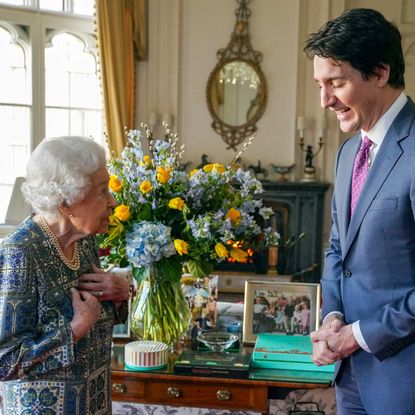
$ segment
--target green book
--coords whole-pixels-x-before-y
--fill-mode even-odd
[[[214,377],[224,377],[247,378],[249,374],[251,354],[245,351],[237,353],[219,352],[204,351],[185,349],[176,361],[174,365],[174,373],[177,374],[201,376]]]
[[[311,361],[312,349],[312,344],[309,336],[290,336],[279,334],[262,333],[258,335],[252,357],[252,365],[254,368],[267,369],[293,370],[334,373],[334,364],[323,366],[317,366]]]
[[[325,372],[321,372],[306,370],[294,370],[272,369],[267,369],[253,368],[250,372],[249,378],[259,380],[270,380],[291,382],[312,383],[331,384],[333,380],[333,373]]]

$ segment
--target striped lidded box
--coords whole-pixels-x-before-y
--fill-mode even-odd
[[[167,365],[168,355],[168,346],[161,342],[146,340],[141,341],[136,341],[125,344],[125,364],[128,369],[137,370],[151,370],[163,368]]]

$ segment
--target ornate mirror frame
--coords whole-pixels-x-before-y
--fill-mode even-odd
[[[267,98],[267,87],[265,78],[260,66],[262,59],[262,53],[258,51],[253,50],[250,40],[248,20],[251,14],[247,6],[251,0],[236,0],[239,6],[235,11],[236,17],[236,23],[228,46],[224,49],[219,49],[217,53],[217,57],[219,61],[211,73],[208,80],[206,88],[206,96],[208,108],[213,120],[211,126],[222,138],[228,145],[228,149],[232,148],[236,151],[236,146],[243,142],[245,138],[251,135],[257,131],[256,124],[263,114],[266,106]],[[256,108],[252,115],[249,115],[250,108],[248,112],[248,119],[240,125],[231,125],[219,117],[218,112],[215,106],[213,92],[216,87],[218,78],[226,65],[235,64],[238,62],[250,66],[255,73],[255,82],[258,82],[258,88],[257,95],[251,103]]]

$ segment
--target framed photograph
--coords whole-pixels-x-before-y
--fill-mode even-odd
[[[128,304],[128,316],[126,322],[122,324],[118,324],[114,325],[113,330],[113,338],[123,338],[127,339],[131,337],[130,320],[130,316],[132,301],[130,297]],[[134,282],[132,276],[131,270],[129,267],[125,268],[111,267],[106,270],[123,278],[127,278],[131,285],[134,287]]]
[[[320,323],[320,285],[317,283],[302,283],[280,282],[246,281],[245,286],[243,330],[243,342],[247,344],[254,344],[258,333],[276,333],[296,336],[309,335],[310,331],[317,330]]]
[[[122,324],[118,324],[114,325],[113,330],[113,337],[116,338],[130,338],[131,334],[130,325],[130,318],[131,302],[131,298],[128,303],[128,316],[126,322]]]
[[[192,319],[190,332],[191,338],[196,338],[202,332],[216,329],[217,323],[217,309],[218,287],[218,275],[209,275],[202,278],[197,278],[190,274],[184,274],[181,279],[181,283],[184,294],[189,306],[192,315]]]

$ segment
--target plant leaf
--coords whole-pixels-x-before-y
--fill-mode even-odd
[[[198,278],[200,278],[210,274],[213,270],[214,267],[212,263],[200,260],[189,260],[186,264],[189,273]]]
[[[182,266],[180,260],[177,256],[172,256],[167,258],[163,258],[157,262],[155,264],[157,274],[163,277],[163,279],[173,281],[179,281],[181,277],[182,273]]]
[[[132,274],[134,278],[138,284],[148,277],[149,275],[149,271],[150,271],[149,267],[140,267],[140,268],[132,266]]]

